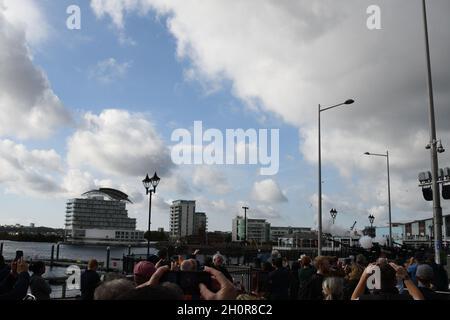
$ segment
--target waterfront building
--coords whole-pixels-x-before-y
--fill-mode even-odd
[[[126,207],[126,203],[132,203],[126,194],[118,190],[107,188],[99,188],[101,189],[89,191],[83,194],[81,198],[77,198],[68,200],[66,206],[65,237],[67,243],[78,244],[124,245],[136,245],[141,243],[144,239],[144,231],[136,231],[136,219],[128,217],[128,213]]]
[[[207,217],[205,212],[196,212],[194,216],[194,223],[193,234],[196,235],[201,235],[206,233],[207,231]]]
[[[392,230],[393,239],[396,243],[417,246],[433,246],[433,234],[434,236],[433,218],[429,218],[425,219],[421,219],[402,223],[393,223]],[[450,244],[450,214],[443,214],[442,227],[443,246],[447,248]],[[389,226],[376,226],[376,235],[378,238],[383,237],[388,237],[389,233]]]
[[[195,208],[196,202],[193,200],[177,200],[172,202],[170,209],[170,234],[172,238],[179,238],[188,236],[194,234],[194,224]]]
[[[241,216],[236,216],[232,221],[232,241],[244,241],[247,232],[247,242],[265,243],[270,241],[270,224],[264,219],[251,219],[247,218],[247,226],[245,226],[245,219]]]
[[[272,242],[277,242],[279,238],[284,238],[290,235],[292,235],[298,233],[310,232],[312,228],[304,227],[281,227],[271,226],[270,229],[270,238]]]

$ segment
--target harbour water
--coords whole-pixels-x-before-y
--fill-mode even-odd
[[[3,255],[6,260],[11,260],[15,258],[16,250],[22,250],[24,254],[24,258],[28,261],[47,260],[51,258],[51,253],[52,245],[55,245],[54,250],[54,256],[56,259],[56,244],[52,243],[20,242],[1,240],[0,243],[3,243]],[[95,259],[102,263],[106,263],[106,246],[81,246],[60,244],[59,253],[59,259],[68,259],[78,261],[87,261],[90,259]],[[47,267],[46,272],[42,277],[49,278],[67,276],[66,272],[68,268],[60,267],[55,267],[51,268]],[[124,254],[128,254],[128,247],[118,247],[110,246],[110,256],[111,260],[116,259],[121,259]],[[55,299],[62,297],[62,286],[58,286],[52,285],[52,291],[51,298]],[[68,298],[73,298],[80,295],[79,289],[67,288],[65,295]],[[146,254],[148,248],[144,247],[132,247],[130,251],[134,254]],[[157,250],[154,248],[150,248],[151,254],[156,254]]]
[[[3,255],[7,260],[14,259],[17,250],[22,250],[26,260],[31,260],[50,259],[52,246],[55,245],[54,251],[54,255],[56,258],[56,244],[50,243],[24,242],[20,242],[0,240],[0,243],[3,243]],[[82,246],[61,244],[59,250],[59,259],[68,259],[78,261],[86,261],[90,259],[96,259],[100,262],[106,262],[106,246]],[[110,255],[111,259],[120,259],[128,253],[128,247],[118,247],[110,246]],[[148,248],[144,247],[132,247],[130,251],[134,254],[146,254]],[[156,254],[157,250],[154,248],[150,248],[151,254]]]

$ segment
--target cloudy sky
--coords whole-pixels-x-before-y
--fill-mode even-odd
[[[324,224],[327,229],[330,224],[329,209],[338,208],[335,229],[348,230],[355,220],[359,229],[368,224],[368,213],[375,214],[377,226],[387,223],[386,164],[384,158],[362,156],[367,151],[377,153],[390,152],[393,220],[400,221],[431,216],[431,205],[423,200],[416,181],[418,172],[430,168],[430,154],[424,147],[428,142],[427,88],[421,1],[417,0],[307,0],[285,1],[255,0],[235,1],[213,0],[120,0],[62,1],[0,0],[0,224],[19,223],[63,227],[66,201],[92,188],[113,187],[127,192],[135,203],[129,206],[129,215],[137,218],[139,229],[146,229],[148,207],[141,181],[147,172],[151,174],[156,170],[162,179],[153,205],[152,226],[168,228],[169,203],[176,199],[197,199],[197,209],[208,213],[209,230],[230,230],[232,219],[244,204],[250,207],[249,216],[266,218],[274,225],[315,227],[317,206],[317,105],[329,106],[354,97],[356,104],[323,113],[322,138]],[[258,165],[176,165],[170,160],[171,134],[177,128],[193,129],[194,121],[203,121],[204,128],[231,129],[280,129],[280,169],[277,175],[261,176]],[[449,0],[430,0],[428,6],[438,136],[450,150],[450,37]],[[366,25],[368,7],[373,3],[381,8],[381,30],[369,30]],[[68,30],[66,8],[77,4],[81,10],[81,30]],[[439,156],[441,168],[450,165],[448,152]],[[448,201],[443,201],[444,213],[449,213]]]

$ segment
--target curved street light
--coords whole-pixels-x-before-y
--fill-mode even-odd
[[[339,104],[324,108],[319,104],[318,107],[318,255],[321,256],[322,240],[321,242],[322,234],[322,193],[321,162],[321,113],[328,110],[345,105],[350,105],[356,102],[352,99],[349,99],[344,102]]]
[[[389,234],[388,245],[390,246],[393,244],[392,239],[392,223],[391,202],[390,181],[390,168],[389,155],[389,151],[386,151],[386,154],[381,154],[366,152],[364,154],[369,156],[373,156],[386,157],[387,161],[387,172],[388,192],[388,198],[389,218]]]

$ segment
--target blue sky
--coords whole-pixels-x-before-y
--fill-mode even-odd
[[[417,171],[428,168],[429,157],[421,145],[426,143],[427,122],[423,120],[426,86],[419,67],[422,56],[418,53],[402,59],[404,51],[422,47],[422,39],[413,40],[403,49],[396,41],[420,30],[420,24],[405,24],[391,13],[403,6],[380,1],[382,8],[387,11],[384,30],[370,34],[365,25],[367,3],[359,2],[353,19],[349,14],[354,1],[338,7],[323,0],[315,12],[305,0],[294,4],[258,4],[252,1],[242,5],[256,12],[252,19],[233,12],[244,9],[217,0],[201,7],[195,0],[190,7],[178,1],[130,1],[117,1],[117,7],[108,7],[108,1],[30,1],[26,14],[33,18],[38,11],[42,23],[46,32],[44,39],[32,42],[33,28],[14,23],[24,17],[5,13],[8,27],[22,28],[27,35],[26,43],[33,66],[45,73],[50,88],[72,120],[52,127],[52,133],[42,138],[21,137],[13,128],[0,134],[0,139],[23,145],[26,150],[53,150],[60,158],[51,170],[22,159],[25,168],[36,175],[36,181],[54,181],[53,191],[41,190],[26,185],[24,171],[0,178],[0,224],[27,223],[57,227],[63,227],[66,198],[78,196],[84,186],[107,186],[120,188],[130,194],[135,201],[129,208],[130,216],[138,218],[138,228],[146,229],[148,207],[140,180],[160,167],[162,178],[153,210],[152,227],[168,227],[170,200],[195,199],[199,211],[206,211],[211,230],[230,230],[232,220],[244,203],[250,205],[250,217],[265,217],[274,225],[315,227],[317,190],[316,108],[318,103],[330,105],[352,97],[358,101],[351,109],[327,112],[324,116],[323,168],[324,220],[329,224],[329,210],[335,206],[339,212],[335,230],[347,230],[356,219],[360,228],[366,225],[368,213],[374,213],[380,224],[385,224],[387,214],[385,165],[382,159],[362,157],[362,152],[392,152],[394,221],[429,216],[431,207],[423,202],[415,181]],[[173,143],[169,139],[175,128],[191,129],[194,121],[203,121],[204,128],[231,129],[280,129],[280,171],[275,177],[258,175],[259,166],[175,166],[162,156]],[[436,75],[439,120],[448,114],[448,89],[441,85],[450,74],[445,68]],[[65,8],[78,3],[82,12],[81,30],[67,30]],[[442,21],[440,12],[449,6],[443,1],[438,1],[430,14],[438,23],[431,27],[436,39],[441,36]],[[111,138],[131,124],[142,137],[131,135],[133,141],[115,141]],[[437,45],[433,46],[437,65],[448,61],[449,43]],[[119,109],[131,118],[125,123],[105,110]],[[341,42],[362,44],[351,49],[327,50]],[[450,137],[448,123],[438,120],[441,137]],[[118,25],[111,17],[122,15],[124,25]],[[412,7],[406,10],[413,18],[418,8]],[[406,147],[414,157],[404,157]],[[121,43],[121,36],[134,43]],[[7,6],[13,6],[12,1],[5,0]],[[389,77],[394,65],[398,69]],[[413,90],[418,97],[408,95]]]

